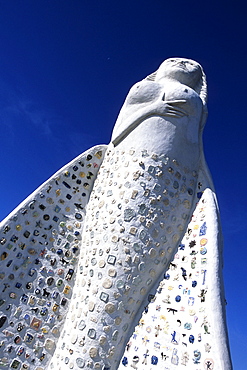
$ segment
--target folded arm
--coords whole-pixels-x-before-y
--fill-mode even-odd
[[[118,130],[117,135],[113,135],[112,142],[114,146],[118,145],[121,141],[127,137],[131,131],[132,131],[143,121],[147,118],[154,116],[159,116],[179,118],[183,117],[188,115],[186,111],[183,107],[187,100],[181,99],[182,100],[164,101],[157,101],[153,103],[140,108],[136,111],[129,117],[125,120],[124,127],[122,130]],[[120,121],[120,129],[122,124],[123,125],[122,121]]]

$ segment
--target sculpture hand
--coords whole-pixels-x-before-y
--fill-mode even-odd
[[[119,130],[119,134],[112,139],[112,143],[116,146],[118,144],[145,119],[154,116],[152,115],[159,116],[164,116],[169,117],[180,118],[188,115],[188,112],[180,106],[186,103],[186,101],[184,98],[180,100],[165,101],[161,100],[155,102],[150,105],[146,105],[145,107],[135,111],[129,118],[129,119],[125,121],[125,129]],[[121,121],[119,125],[121,128]]]
[[[157,107],[157,114],[159,115],[171,117],[180,118],[184,116],[187,116],[188,114],[185,109],[181,108],[182,105],[186,103],[186,100],[172,100],[174,101],[169,101],[159,102],[158,106]]]

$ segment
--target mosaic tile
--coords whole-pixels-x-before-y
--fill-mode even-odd
[[[0,304],[0,340],[5,343],[0,349],[0,366],[6,359],[8,368],[23,368],[23,357],[28,368],[37,370],[42,362],[42,369],[67,369],[90,368],[110,370],[111,364],[116,362],[124,342],[128,341],[124,355],[118,368],[162,368],[173,370],[182,365],[190,368],[200,366],[211,370],[218,359],[212,340],[215,330],[208,306],[212,296],[210,277],[210,260],[211,256],[210,223],[203,183],[198,178],[198,172],[182,167],[176,159],[158,155],[147,150],[118,150],[108,146],[103,165],[101,165],[107,147],[93,148],[76,159],[56,174],[9,218],[4,222],[0,236],[2,269],[0,275],[4,287]],[[139,322],[133,321],[138,311],[144,311]],[[65,321],[66,315],[71,319]]]
[[[209,344],[213,340],[214,328],[210,322],[210,317],[211,313],[207,306],[203,307],[207,298],[208,287],[209,281],[207,281],[205,270],[200,271],[199,274],[193,269],[193,262],[189,270],[181,267],[182,273],[178,274],[178,266],[177,261],[186,264],[194,259],[191,247],[194,247],[194,252],[198,254],[201,249],[201,235],[200,231],[201,227],[205,230],[205,217],[204,220],[197,229],[197,233],[189,238],[184,237],[172,262],[171,263],[164,280],[160,282],[159,286],[154,293],[146,311],[145,310],[127,346],[119,368],[132,368],[134,363],[136,368],[141,368],[147,365],[149,369],[157,368],[157,366],[164,366],[168,369],[177,369],[179,365],[191,367],[195,364],[203,364],[204,368],[213,369],[214,365],[214,360],[213,356],[217,355]],[[142,352],[141,358],[136,359],[136,350],[139,348]],[[173,289],[167,280],[174,282],[178,289]],[[143,346],[144,340],[148,345],[149,350],[145,351]],[[188,225],[188,230],[193,227],[192,222]],[[152,322],[156,323],[154,331],[151,329],[153,326]],[[204,354],[210,352],[211,358]],[[203,244],[208,239],[204,238]],[[184,345],[176,348],[181,343]],[[209,267],[205,260],[205,266]],[[176,294],[179,290],[182,294]],[[209,352],[205,352],[206,347]]]
[[[79,243],[83,217],[81,212],[86,206],[95,177],[104,155],[105,148],[97,150],[97,146],[90,154],[84,154],[77,158],[56,174],[40,189],[29,198],[25,205],[21,205],[15,212],[15,216],[2,222],[0,232],[0,243],[6,250],[1,253],[0,258],[2,262],[0,276],[4,287],[2,303],[0,307],[0,340],[4,345],[0,347],[0,366],[19,369],[45,369],[37,365],[38,361],[44,363],[45,368],[54,352],[61,328],[62,328],[68,307],[67,301],[71,299],[71,290],[74,284],[74,274],[77,267],[78,249],[75,245]],[[82,183],[78,182],[77,174],[84,161],[91,167],[86,173],[87,182]],[[26,357],[25,363],[17,359],[13,359],[12,353],[16,353],[19,358]],[[8,320],[5,311],[12,320]],[[16,271],[20,276],[15,276]],[[74,226],[79,230],[73,230]],[[14,332],[21,334],[16,336]],[[9,348],[7,354],[5,348]],[[31,349],[32,355],[28,355]],[[59,198],[59,205],[56,203]]]

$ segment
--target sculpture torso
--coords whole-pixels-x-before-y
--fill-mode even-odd
[[[131,89],[121,112],[113,133],[113,142],[122,130],[132,127],[129,133],[115,148],[110,144],[97,177],[88,207],[79,269],[83,274],[78,275],[76,284],[81,287],[81,301],[82,315],[76,325],[83,326],[83,333],[89,337],[95,355],[91,356],[85,349],[85,359],[100,366],[109,364],[113,370],[117,369],[120,354],[134,327],[128,323],[136,318],[139,310],[143,310],[143,303],[147,301],[147,295],[167,267],[186,228],[192,212],[196,190],[200,151],[199,146],[199,129],[203,103],[196,92],[183,84],[168,81],[164,85],[143,81]],[[182,118],[163,116],[162,107],[174,100],[185,100],[183,107],[186,113]],[[66,335],[71,336],[71,330],[65,326]],[[135,120],[140,123],[133,129],[132,125]],[[79,346],[74,352],[79,354],[81,350]],[[82,318],[87,313],[87,322]]]
[[[149,149],[160,155],[164,154],[177,159],[180,163],[193,169],[198,167],[200,151],[199,150],[199,136],[200,122],[202,114],[202,101],[196,92],[189,87],[177,82],[173,82],[166,80],[164,84],[157,83],[144,80],[134,85],[129,92],[114,129],[112,138],[119,136],[122,131],[127,130],[132,123],[131,117],[133,121],[137,115],[141,117],[144,111],[145,116],[137,126],[128,133],[128,140],[123,141],[118,145],[119,149],[129,144],[139,149],[144,148]],[[159,110],[166,101],[173,101],[176,100],[186,100],[182,107],[186,112],[186,116],[180,117],[165,117]],[[148,108],[151,112],[154,105],[157,105],[157,113],[148,115],[146,113]]]

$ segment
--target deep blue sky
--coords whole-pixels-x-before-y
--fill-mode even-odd
[[[247,229],[246,214],[247,203],[246,188],[247,131],[246,104],[247,27],[245,1],[139,0],[0,0],[0,135],[1,139],[0,220],[4,217],[34,190],[62,166],[93,145],[109,142],[112,129],[119,110],[130,87],[136,82],[155,70],[165,58],[177,56],[184,56],[196,60],[203,65],[208,79],[209,116],[204,135],[206,157],[215,182],[221,213],[225,243],[224,254],[225,265],[224,270],[229,332],[234,369],[246,370],[247,334],[246,309],[246,233]]]

